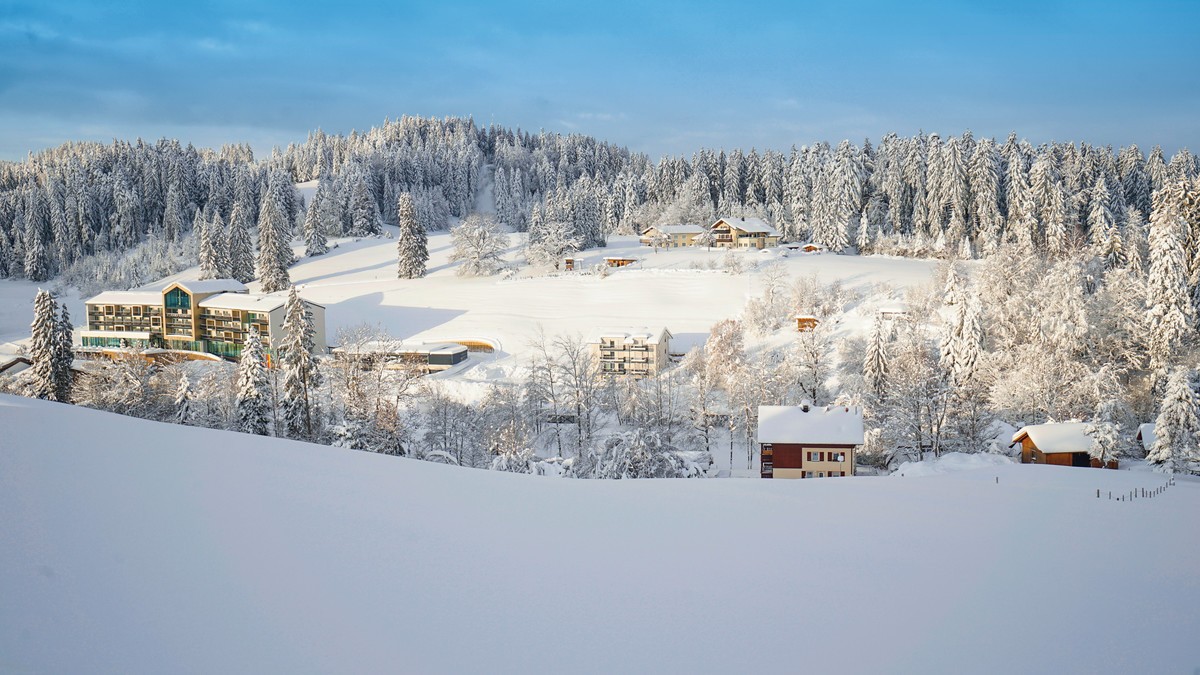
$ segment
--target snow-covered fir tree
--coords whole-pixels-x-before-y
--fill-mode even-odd
[[[244,344],[240,357],[237,371],[235,407],[236,429],[244,433],[268,436],[271,422],[271,399],[262,338],[256,326],[252,325]]]
[[[428,247],[428,236],[425,230],[418,222],[412,195],[407,192],[399,196],[397,208],[399,231],[397,247],[398,251],[398,278],[419,278],[425,275],[427,262],[429,258]]]
[[[66,303],[62,302],[55,326],[53,364],[54,400],[62,402],[70,402],[71,398],[74,377],[72,371],[74,356],[73,333],[74,328],[71,321]]]
[[[290,226],[283,205],[268,193],[260,207],[258,229],[259,234],[256,267],[257,276],[265,293],[272,293],[286,289],[290,284],[290,277],[288,271],[293,256],[290,246]]]
[[[45,290],[39,290],[34,301],[34,318],[31,328],[31,339],[28,353],[32,366],[31,395],[37,398],[51,400],[58,400],[57,373],[61,367],[61,352],[58,344],[59,322],[57,304],[49,292]]]
[[[1190,369],[1177,368],[1168,379],[1164,397],[1155,424],[1155,440],[1147,456],[1147,461],[1161,471],[1169,473],[1200,472],[1200,404],[1193,386],[1194,373]]]
[[[1148,312],[1149,344],[1150,368],[1160,379],[1191,329],[1192,305],[1188,294],[1185,263],[1182,257],[1181,230],[1183,223],[1179,207],[1179,190],[1170,188],[1157,191],[1153,196],[1154,206],[1149,226]]]
[[[317,205],[313,204],[306,210],[303,229],[303,233],[305,244],[305,255],[309,257],[322,255],[328,252],[328,243],[324,228],[319,221]]]
[[[355,236],[374,236],[380,233],[378,210],[375,200],[370,191],[365,173],[360,173],[352,183],[349,201],[349,212],[351,220],[351,226],[350,235]]]
[[[253,243],[250,234],[250,219],[242,205],[238,203],[233,207],[228,226],[227,257],[230,277],[244,283],[248,283],[255,278],[255,256]]]
[[[174,423],[184,425],[192,425],[195,419],[195,412],[192,406],[192,401],[193,397],[190,380],[186,371],[182,369],[180,376],[174,399]]]
[[[280,365],[284,373],[280,415],[284,435],[290,438],[308,440],[315,438],[319,417],[316,404],[316,391],[322,381],[315,355],[315,332],[311,315],[304,301],[299,298],[294,285],[289,290],[283,327],[284,339],[281,346]]]
[[[1117,460],[1120,447],[1121,426],[1120,421],[1120,402],[1111,398],[1106,398],[1099,404],[1090,422],[1085,428],[1085,433],[1093,439],[1088,451],[1091,458],[1098,461],[1102,467]]]
[[[887,389],[888,357],[886,339],[887,332],[880,317],[877,315],[873,323],[865,354],[863,366],[863,374],[870,392],[878,398],[882,399]]]

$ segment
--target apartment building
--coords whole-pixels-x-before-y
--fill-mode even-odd
[[[669,361],[669,347],[671,334],[665,327],[653,329],[622,329],[603,331],[590,345],[594,357],[599,362],[601,374],[612,376],[625,376],[640,377],[653,376],[665,368]]]
[[[227,358],[237,358],[252,326],[258,328],[269,355],[274,354],[282,342],[287,293],[250,294],[244,284],[231,279],[185,280],[170,283],[158,291],[112,291],[104,292],[86,301],[87,328],[80,333],[83,348],[127,347],[132,348],[160,348],[210,353]],[[326,351],[324,307],[306,300],[306,304],[312,315],[317,353]]]

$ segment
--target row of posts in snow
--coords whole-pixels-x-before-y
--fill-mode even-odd
[[[1153,488],[1139,488],[1131,490],[1127,493],[1119,494],[1114,497],[1113,491],[1107,491],[1108,499],[1112,500],[1125,502],[1140,499],[1150,499],[1162,495],[1170,487],[1175,486],[1175,479],[1172,477],[1161,485]],[[1097,487],[1096,494],[1096,498],[1100,499],[1103,491]]]

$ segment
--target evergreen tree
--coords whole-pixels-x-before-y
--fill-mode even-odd
[[[192,407],[192,397],[190,381],[186,371],[181,371],[180,378],[174,401],[174,408],[175,412],[174,419],[175,423],[183,425],[190,425],[194,422],[195,416]]]
[[[281,404],[281,417],[285,436],[296,439],[311,440],[316,436],[316,424],[319,417],[316,408],[315,393],[320,384],[321,378],[314,352],[315,348],[315,332],[311,315],[304,301],[300,299],[293,285],[289,290],[283,327],[284,339],[280,363],[284,373],[283,394]]]
[[[290,284],[290,277],[287,269],[292,260],[292,252],[290,248],[290,227],[281,204],[268,193],[260,207],[258,253],[256,264],[256,272],[264,293],[272,293],[286,289]]]
[[[1181,219],[1178,208],[1177,191],[1170,188],[1157,191],[1154,196],[1154,208],[1150,221],[1148,291],[1148,311],[1150,370],[1160,379],[1188,333],[1192,316],[1192,307],[1187,291],[1186,275],[1180,240]]]
[[[353,183],[350,195],[350,213],[352,226],[350,234],[354,236],[374,236],[380,234],[379,219],[376,203],[368,187],[366,174],[360,174]]]
[[[247,284],[255,278],[255,259],[254,248],[249,229],[250,220],[240,202],[234,205],[230,218],[228,230],[227,255],[229,270],[229,277]]]
[[[868,387],[875,397],[880,400],[884,397],[887,386],[888,364],[888,356],[886,342],[886,334],[881,317],[876,316],[872,329],[865,356],[863,372]]]
[[[195,219],[194,229],[199,235],[199,278],[203,280],[219,278],[220,257],[218,251],[221,237],[219,232],[214,232],[210,222],[205,218],[202,211],[197,211]]]
[[[225,225],[220,212],[214,209],[211,218],[205,228],[213,242],[212,247],[216,262],[216,278],[226,279],[231,278],[232,268],[228,244],[229,234],[226,230]]]
[[[61,311],[55,327],[54,362],[53,374],[54,384],[54,400],[62,402],[70,402],[73,382],[72,366],[74,359],[73,336],[73,327],[65,301],[61,306]]]
[[[57,304],[49,292],[44,290],[39,290],[34,300],[34,318],[31,328],[31,339],[29,351],[33,374],[31,392],[34,397],[49,400],[57,400],[57,371],[59,367],[58,326]]]
[[[245,341],[239,362],[237,373],[235,406],[237,430],[247,434],[268,435],[270,420],[270,394],[262,339],[257,327],[252,325]]]
[[[1155,440],[1147,456],[1147,461],[1160,471],[1168,473],[1182,473],[1200,470],[1200,403],[1192,386],[1193,373],[1189,369],[1179,368],[1170,377],[1166,386],[1166,390],[1155,425]]]
[[[398,254],[398,277],[411,279],[424,276],[427,262],[429,258],[427,233],[417,221],[412,195],[406,192],[399,197],[397,210],[399,227]]]
[[[328,252],[327,238],[324,229],[319,222],[317,205],[315,203],[306,210],[303,229],[305,244],[305,255],[309,257],[322,255]]]

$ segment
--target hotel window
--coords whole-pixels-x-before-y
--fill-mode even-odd
[[[151,318],[151,325],[154,327],[158,327],[161,325],[161,321],[160,317],[156,316],[152,317]]]
[[[115,310],[114,306],[110,305],[106,305],[104,308],[104,316],[115,316]]]
[[[142,316],[142,307],[138,306],[134,306],[132,309],[132,315],[138,317]]]

